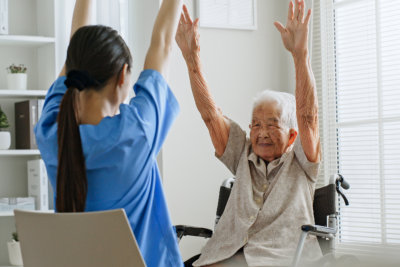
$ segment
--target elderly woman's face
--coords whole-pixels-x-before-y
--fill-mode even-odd
[[[286,126],[282,124],[280,117],[280,113],[275,103],[265,103],[255,108],[252,117],[252,122],[250,125],[250,138],[253,150],[256,155],[269,162],[281,157],[295,140],[297,133],[294,129],[289,130]]]

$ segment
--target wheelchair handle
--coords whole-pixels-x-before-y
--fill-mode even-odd
[[[337,180],[338,180],[340,184],[343,189],[348,190],[350,188],[350,184],[346,181],[345,180],[341,174],[338,174],[338,176]]]
[[[347,198],[344,194],[342,188],[346,190],[350,188],[350,184],[346,181],[344,179],[342,175],[341,174],[337,174],[337,177],[335,182],[336,188],[337,193],[342,197],[344,201],[346,206],[350,205],[349,204],[349,202]]]

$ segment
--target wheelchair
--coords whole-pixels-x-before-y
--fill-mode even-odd
[[[337,221],[338,219],[337,202],[338,198],[337,194],[342,197],[346,206],[350,204],[343,191],[350,188],[349,183],[345,180],[341,174],[336,174],[331,176],[328,185],[315,190],[313,206],[315,225],[301,225],[301,233],[296,251],[292,262],[291,267],[297,267],[301,256],[305,240],[308,235],[316,235],[323,254],[323,258],[315,262],[316,266],[335,266],[338,262],[357,263],[356,257],[345,255],[338,259],[335,255],[335,240],[338,229]],[[215,224],[216,225],[223,213],[230,195],[231,190],[236,178],[229,178],[224,181],[220,188]],[[191,236],[209,238],[213,235],[213,231],[209,229],[182,225],[175,225],[178,242],[185,236]],[[201,256],[199,254],[185,261],[185,266],[189,266]]]

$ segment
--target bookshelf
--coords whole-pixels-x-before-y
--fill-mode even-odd
[[[1,36],[0,37],[0,45],[5,46],[5,45],[10,46],[34,47],[38,48],[47,44],[50,44],[55,43],[55,38],[39,36],[31,36],[11,35],[3,36],[5,35]]]
[[[9,150],[0,150],[0,157],[10,157],[35,156],[40,156],[40,154],[39,150],[35,149],[29,150],[15,149],[11,149]]]
[[[14,215],[13,211],[0,211],[0,217],[13,217]],[[45,211],[39,211],[42,212],[54,213],[54,210],[49,210]],[[2,267],[1,265],[0,267]]]
[[[26,150],[15,149],[15,116],[14,103],[32,99],[44,99],[48,89],[55,80],[65,58],[66,46],[65,41],[69,33],[65,23],[67,19],[63,14],[67,0],[8,0],[8,15],[9,26],[8,35],[0,35],[0,106],[7,116],[10,124],[11,146],[10,150],[0,150],[0,197],[24,197],[28,196],[27,161],[40,158],[40,153],[38,149]],[[15,231],[15,219],[12,211],[0,212],[0,267],[9,266],[7,243],[11,238],[11,233]],[[28,69],[28,90],[16,90],[7,87],[7,74],[6,67],[12,64],[24,64]]]
[[[1,211],[0,213],[0,217],[9,217],[14,216],[13,211]]]
[[[47,91],[45,90],[18,90],[4,89],[0,89],[0,98],[44,98],[46,95]]]

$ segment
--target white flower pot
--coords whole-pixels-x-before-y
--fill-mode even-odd
[[[11,136],[10,132],[5,132],[0,131],[0,150],[6,150],[10,148],[11,142]]]
[[[7,76],[7,81],[8,89],[17,90],[26,90],[27,88],[27,74],[25,73],[9,73]]]
[[[20,243],[13,240],[13,241],[7,243],[8,247],[9,259],[11,265],[16,266],[22,266],[23,264],[21,251],[20,247]]]

